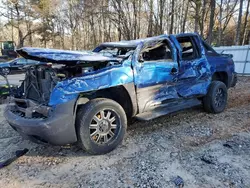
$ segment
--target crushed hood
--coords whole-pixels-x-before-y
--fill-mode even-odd
[[[27,59],[30,59],[43,62],[49,62],[63,64],[72,63],[76,63],[97,62],[102,62],[114,60],[113,58],[107,57],[94,52],[83,52],[79,51],[59,50],[57,49],[39,48],[24,47],[17,50],[16,50],[18,54]]]

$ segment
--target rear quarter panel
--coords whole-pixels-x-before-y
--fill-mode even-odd
[[[233,60],[229,57],[221,55],[217,54],[219,55],[206,55],[209,62],[211,66],[211,71],[212,75],[216,72],[226,72],[228,76],[228,82],[230,85],[232,78],[232,76],[235,71],[235,66]]]

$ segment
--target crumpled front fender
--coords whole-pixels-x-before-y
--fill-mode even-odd
[[[88,92],[107,88],[125,84],[133,82],[133,72],[131,68],[131,64],[132,63],[128,62],[127,63],[123,63],[123,65],[114,66],[110,67],[97,71],[94,72],[81,77],[77,77],[59,82],[51,93],[49,105],[54,106],[58,104],[64,103],[73,99],[74,99],[78,98],[79,94],[83,92]]]

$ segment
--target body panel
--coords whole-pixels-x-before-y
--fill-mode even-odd
[[[131,64],[130,60],[125,61],[122,65],[118,65],[110,67],[91,73],[86,74],[85,76],[77,77],[70,79],[64,81],[58,82],[56,86],[51,94],[49,105],[52,106],[66,102],[72,99],[76,99],[80,93],[98,90],[116,86],[125,84],[133,82],[133,72],[131,68]]]
[[[137,97],[139,109],[139,112],[144,112],[149,110],[159,105],[164,101],[172,99],[177,99],[179,97],[175,88],[177,72],[174,74],[171,73],[172,69],[178,70],[178,65],[176,53],[177,53],[173,43],[169,39],[166,35],[159,38],[150,40],[143,43],[137,47],[136,52],[134,56],[133,62],[134,66],[134,76],[135,74],[134,80],[136,88]],[[172,60],[168,61],[163,59],[164,60],[155,60],[149,61],[139,62],[139,55],[142,50],[147,46],[162,40],[166,40],[168,43],[171,50],[172,56]]]
[[[186,60],[180,59],[180,66],[178,78],[178,93],[183,97],[189,97],[199,95],[205,95],[211,82],[211,67],[206,57],[204,48],[203,48],[200,37],[199,36],[194,34],[190,36],[195,44],[196,44],[197,53],[198,57],[195,59],[190,60]],[[187,35],[180,35],[182,37]]]

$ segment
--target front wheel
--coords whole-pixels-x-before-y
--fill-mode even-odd
[[[210,85],[207,95],[203,98],[203,104],[205,111],[209,112],[210,113],[220,113],[224,111],[226,107],[227,103],[228,94],[226,85],[223,82],[219,81],[213,81]]]
[[[3,68],[2,68],[1,72],[3,75],[7,75],[10,74],[11,70],[9,69],[11,68],[5,67]]]
[[[90,101],[86,104],[80,107],[77,113],[76,122],[76,127],[77,131],[78,141],[81,147],[88,152],[92,154],[104,154],[109,152],[116,148],[122,141],[126,132],[127,124],[126,114],[121,106],[116,102],[110,99],[98,98],[99,99],[94,99]]]

